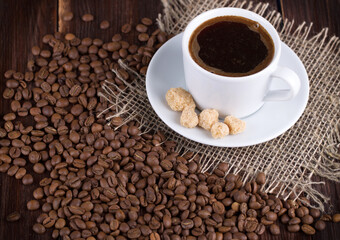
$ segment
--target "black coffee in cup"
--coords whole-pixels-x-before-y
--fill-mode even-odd
[[[257,22],[249,19],[237,16],[221,16],[209,20],[201,24],[192,34],[189,43],[189,52],[194,61],[203,68],[213,73],[224,76],[235,77],[247,76],[258,72],[267,67],[273,59],[274,51],[274,44],[272,39],[268,32]]]

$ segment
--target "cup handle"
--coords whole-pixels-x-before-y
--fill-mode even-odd
[[[263,100],[266,101],[286,101],[291,99],[295,97],[299,91],[300,89],[301,82],[297,74],[292,70],[286,67],[277,67],[277,68],[274,73],[270,76],[272,79],[277,78],[284,80],[289,86],[289,89],[273,90],[268,91],[266,95]]]

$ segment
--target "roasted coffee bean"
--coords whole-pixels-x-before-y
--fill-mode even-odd
[[[1,161],[5,163],[11,163],[12,161],[11,157],[5,154],[0,154],[0,161]]]
[[[7,163],[2,163],[0,166],[0,172],[4,173],[7,172],[7,171],[10,167],[11,165]]]
[[[13,78],[17,80],[23,80],[24,78],[24,77],[23,73],[19,72],[15,72],[14,74],[13,72]]]
[[[288,216],[292,218],[294,218],[296,216],[295,211],[295,209],[294,208],[290,208],[288,211]]]
[[[38,56],[40,54],[41,48],[40,50],[39,46],[33,46],[31,49],[31,51],[34,56]]]
[[[131,24],[127,24],[129,23],[125,24],[121,27],[121,32],[124,33],[129,33],[130,32],[132,27]]]
[[[108,51],[112,52],[117,51],[121,49],[121,44],[118,42],[113,41],[113,42],[108,43],[107,47]]]
[[[4,128],[0,128],[0,138],[5,138],[7,134],[7,132]]]
[[[6,220],[9,222],[13,222],[17,221],[21,218],[21,214],[19,212],[15,211],[7,215]]]
[[[337,223],[338,222],[340,221],[340,214],[338,213],[336,214],[334,214],[332,218],[333,222]]]
[[[258,225],[258,221],[257,219],[252,217],[249,217],[245,219],[244,226],[244,230],[247,232],[254,232],[256,229]]]
[[[19,87],[19,82],[17,80],[13,79],[10,79],[6,81],[6,87],[12,89]]]
[[[85,22],[90,22],[94,20],[94,16],[91,14],[87,13],[82,16],[82,20]]]
[[[259,238],[259,237],[256,233],[252,232],[251,233],[247,233],[247,236],[249,240],[258,240]]]
[[[40,174],[44,173],[45,169],[45,166],[41,163],[35,163],[33,167],[33,171],[39,174]]]
[[[15,71],[11,69],[12,70],[8,70],[4,73],[4,77],[7,79],[11,78],[15,72]]]
[[[3,120],[7,121],[11,121],[16,119],[16,115],[13,113],[7,113],[9,114],[5,114],[3,117]]]
[[[236,191],[233,196],[234,200],[239,203],[247,202],[249,198],[249,196],[245,194],[247,193],[244,191],[243,191],[239,190],[241,191]],[[260,208],[259,203],[255,202],[251,202],[249,205],[249,207],[254,209],[258,209]]]
[[[105,20],[103,20],[100,24],[100,29],[106,29],[110,27],[110,25],[109,21]]]
[[[72,86],[70,90],[69,89],[69,93],[72,97],[77,96],[81,93],[82,89],[80,85],[76,84],[77,85]],[[63,106],[62,106],[60,107],[65,107]],[[67,100],[66,98],[65,100]]]
[[[15,91],[11,88],[5,88],[5,90],[3,92],[3,98],[5,99],[9,99],[13,98],[13,97],[15,93]]]
[[[288,225],[287,228],[289,232],[298,232],[300,229],[300,225],[296,224],[294,225]]]
[[[131,230],[127,231],[127,234],[128,238],[133,239],[135,239],[141,236],[141,232],[139,228],[135,228],[133,229],[129,229]]]
[[[145,33],[140,33],[138,36],[138,40],[142,42],[144,42],[148,41],[149,37],[149,35]]]
[[[270,230],[271,234],[275,235],[279,235],[280,233],[280,229],[278,225],[274,224],[270,225]]]
[[[30,174],[26,174],[22,179],[23,186],[24,185],[29,185],[33,183],[33,176]]]
[[[296,212],[295,210],[297,216],[301,218],[305,215],[304,209],[301,207],[297,209],[296,208]]]
[[[42,199],[44,197],[44,193],[43,189],[39,187],[40,188],[35,189],[33,193],[33,197],[38,200]]]
[[[7,171],[7,174],[10,176],[14,176],[17,172],[19,169],[19,167],[15,165],[11,166]]]
[[[65,219],[61,218],[59,218],[55,223],[55,228],[58,229],[62,229],[66,224],[66,223]]]
[[[162,43],[166,42],[167,38],[165,33],[163,32],[159,32],[157,36],[158,41],[161,43]]]
[[[291,218],[288,223],[290,225],[295,225],[300,223],[301,221],[301,219],[300,218],[294,217],[295,218]]]
[[[65,34],[64,38],[66,39],[64,40],[71,41],[75,38],[75,35],[72,33],[68,33],[66,34]],[[71,71],[72,67],[72,64],[71,63],[67,63],[63,65],[65,70],[65,71],[69,72],[67,71]]]
[[[305,234],[310,235],[314,235],[316,231],[315,230],[312,226],[305,224],[304,223],[301,227],[301,229]]]
[[[138,24],[136,27],[136,29],[138,32],[143,33],[147,32],[148,29],[147,26],[146,26],[143,24]]]
[[[42,224],[37,223],[35,224],[34,224],[32,229],[33,229],[34,232],[38,234],[42,234],[45,233],[46,229]]]
[[[140,74],[146,75],[147,71],[147,66],[145,66],[140,69]]]
[[[264,225],[260,223],[259,225],[258,223],[257,230],[256,228],[255,233],[259,234],[257,235],[262,235],[265,231],[266,229]]]
[[[74,15],[73,12],[65,12],[62,17],[63,20],[66,21],[71,21],[72,20]]]
[[[231,205],[231,209],[235,212],[238,212],[240,208],[240,203],[236,202],[235,202]]]
[[[243,233],[239,232],[235,232],[234,234],[233,232],[233,239],[235,239],[246,240],[247,238],[247,236]]]
[[[325,229],[326,227],[326,223],[324,221],[320,220],[318,220],[317,222],[316,220],[315,227],[318,231],[321,231]]]
[[[217,213],[218,214],[224,214],[225,212],[225,207],[222,203],[217,201],[218,202],[214,202],[212,206],[213,207],[213,211]]]
[[[150,240],[160,240],[161,239],[159,234],[154,232],[150,234]]]
[[[43,221],[42,223],[45,228],[49,228],[53,227],[55,223],[55,219],[54,219],[50,217],[46,217]]]
[[[189,219],[186,219],[182,221],[181,224],[182,228],[185,229],[190,229],[194,227],[194,223],[193,220]]]
[[[267,220],[272,221],[276,221],[277,219],[277,214],[271,211],[270,211],[265,214],[267,219]]]
[[[327,221],[332,221],[332,216],[329,215],[329,214],[325,214],[321,216],[320,219],[321,220],[326,221],[329,222]]]
[[[15,100],[14,99],[11,103],[11,109],[14,113],[15,112],[20,108],[21,108],[21,105],[19,101]]]
[[[310,215],[314,218],[319,218],[321,214],[320,211],[320,210],[312,208],[310,210]]]
[[[307,224],[312,224],[314,220],[312,216],[308,214],[304,216],[303,216],[301,220],[302,220],[302,223]]]
[[[22,167],[23,168],[19,168],[15,175],[16,180],[17,179],[21,179],[25,176],[26,172],[26,169]]]
[[[29,200],[31,201],[27,202],[27,209],[33,211],[31,210],[35,210],[39,209],[40,205],[38,201],[36,200]]]
[[[141,21],[144,25],[149,26],[153,24],[152,20],[149,18],[142,18]]]
[[[13,160],[13,164],[18,166],[23,167],[26,165],[26,160],[22,158],[17,158]],[[23,148],[22,150],[21,150],[23,154],[24,152]],[[26,147],[28,147],[27,145]]]

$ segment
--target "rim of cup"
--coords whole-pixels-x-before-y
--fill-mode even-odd
[[[276,67],[280,57],[281,49],[281,41],[277,31],[270,22],[258,14],[245,9],[237,8],[228,7],[224,8],[218,8],[207,11],[197,16],[189,22],[187,26],[184,31],[182,42],[183,58],[187,58],[194,67],[203,74],[205,74],[217,80],[224,81],[244,81],[249,80],[249,78],[257,77],[261,77],[261,75],[264,75],[274,71]],[[238,16],[250,19],[250,20],[258,22],[268,33],[271,37],[273,41],[274,45],[274,55],[272,61],[265,68],[260,71],[253,74],[239,77],[222,76],[211,72],[205,69],[196,63],[192,58],[189,52],[189,41],[195,29],[205,22],[209,20],[221,16]]]

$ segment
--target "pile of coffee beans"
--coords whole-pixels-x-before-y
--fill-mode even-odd
[[[3,116],[4,123],[0,130],[0,172],[6,172],[11,176],[22,180],[23,184],[33,184],[33,177],[28,172],[25,167],[28,162],[32,163],[34,172],[41,174],[46,170],[51,170],[56,161],[61,161],[74,158],[69,148],[77,151],[87,146],[96,145],[96,150],[107,147],[109,141],[101,135],[101,131],[106,127],[105,114],[97,118],[96,115],[107,108],[107,103],[98,96],[104,80],[115,84],[121,89],[125,89],[124,81],[130,82],[133,80],[127,71],[119,67],[117,60],[122,59],[133,69],[145,75],[147,67],[153,54],[167,39],[167,34],[156,29],[151,35],[145,46],[139,46],[123,41],[120,33],[114,35],[111,42],[105,43],[101,40],[88,38],[80,39],[71,33],[66,34],[58,33],[45,35],[41,41],[46,44],[46,48],[41,49],[37,46],[32,47],[32,53],[35,58],[27,63],[27,71],[23,73],[12,70],[5,71],[6,87],[2,95],[4,99],[9,100],[11,112]],[[149,31],[147,26],[140,23],[138,29],[142,28],[143,32]],[[122,120],[114,117],[113,124],[120,125]],[[153,22],[148,19],[141,20],[149,25]],[[112,69],[119,73],[119,77],[115,75]],[[107,152],[113,149],[106,149]]]
[[[123,117],[114,117],[108,126],[105,119],[115,112],[96,116],[108,107],[108,103],[98,95],[104,81],[112,82],[122,90],[126,88],[124,82],[135,81],[131,74],[116,63],[121,58],[129,67],[142,74],[146,73],[148,64],[154,52],[171,37],[158,29],[151,32],[152,20],[144,17],[138,25],[124,24],[121,29],[123,35],[135,29],[138,33],[139,45],[127,43],[119,32],[114,35],[111,42],[104,43],[101,39],[78,38],[72,33],[65,34],[59,33],[45,35],[42,40],[45,45],[42,49],[35,45],[32,50],[35,59],[28,62],[27,71],[23,73],[12,70],[5,71],[6,87],[2,98],[9,100],[11,112],[3,116],[4,123],[0,130],[0,171],[21,180],[25,184],[33,184],[33,178],[26,166],[32,166],[36,176],[48,172],[49,176],[41,179],[38,187],[34,190],[32,200],[26,203],[28,210],[41,212],[33,226],[35,233],[42,234],[51,229],[53,239],[119,240],[130,239],[173,240],[182,239],[199,240],[258,239],[268,227],[271,234],[280,235],[279,218],[291,232],[301,231],[312,234],[325,228],[325,220],[331,220],[317,210],[307,208],[300,202],[284,202],[272,195],[261,192],[260,188],[265,182],[265,174],[259,173],[253,181],[243,183],[238,175],[225,173],[228,169],[228,164],[222,163],[210,174],[199,173],[198,155],[191,152],[180,154],[174,151],[177,142],[167,140],[161,132],[142,134],[138,121],[124,122]],[[7,221],[17,221],[21,216],[17,211],[7,216]],[[83,15],[83,21],[91,21],[92,17]],[[63,17],[72,21],[73,13]],[[102,23],[104,30],[108,23]],[[335,221],[339,221],[339,216],[335,216]]]

